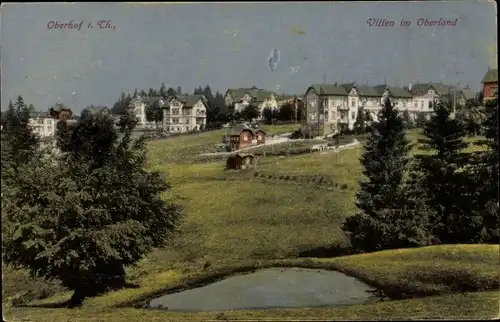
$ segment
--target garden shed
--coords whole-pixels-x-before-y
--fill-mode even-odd
[[[227,160],[226,165],[228,169],[242,170],[247,169],[253,167],[254,161],[254,155],[252,154],[243,154],[239,153],[241,154],[234,154],[229,156]]]

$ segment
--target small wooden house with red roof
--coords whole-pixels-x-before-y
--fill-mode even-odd
[[[266,139],[266,135],[265,131],[259,128],[253,128],[245,123],[234,125],[231,131],[229,139],[229,144],[231,151],[233,151],[248,147],[254,144],[254,140],[257,144],[264,144]]]

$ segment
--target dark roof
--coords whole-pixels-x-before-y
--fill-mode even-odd
[[[34,111],[30,112],[30,118],[51,118],[51,117],[48,112],[47,112]]]
[[[383,85],[376,85],[378,86],[374,86],[375,90],[380,94],[378,95],[383,95],[383,94],[387,88],[388,91],[390,96],[396,98],[412,98],[413,96],[407,89],[398,87],[394,87]]]
[[[431,88],[433,88],[436,92],[438,94],[442,96],[450,95],[450,93],[451,87],[447,85],[444,85],[440,83],[419,83],[412,86],[411,93],[414,95],[423,95]]]
[[[490,69],[485,75],[482,81],[482,83],[494,83],[498,82],[498,69]]]
[[[244,123],[239,123],[241,124],[236,124],[231,130],[231,134],[232,136],[236,135],[240,135],[243,131],[250,131],[254,136],[254,129],[251,128],[248,124]]]
[[[379,97],[381,96],[378,92],[373,86],[359,85],[355,87],[358,92],[359,97],[360,96],[371,97]]]
[[[463,95],[466,100],[473,99],[477,96],[476,95],[470,88],[465,88],[461,90],[462,95]]]
[[[272,95],[274,95],[274,92],[265,90],[261,90],[260,89],[256,90],[252,90],[247,92],[252,98],[254,102],[263,102],[267,99]]]
[[[237,88],[233,89],[228,89],[226,95],[229,93],[232,97],[234,101],[239,101],[246,95],[244,94],[249,94],[253,99],[256,102],[262,102],[273,94],[273,95],[277,95],[272,91],[264,90],[265,89],[249,88]]]
[[[348,93],[344,87],[340,85],[332,84],[314,84],[310,86],[308,90],[312,88],[318,95],[335,96],[346,96],[349,94]]]
[[[341,86],[345,88],[346,92],[349,93],[351,92],[352,88],[356,87],[356,86],[355,82],[351,83],[343,84]]]
[[[137,102],[146,103],[144,104],[149,104],[155,101],[159,101],[162,100],[165,102],[169,99],[165,99],[162,97],[136,97],[131,100],[129,104],[129,107],[131,107]]]
[[[100,107],[92,106],[85,109],[85,110],[89,112],[94,115],[96,115],[102,113],[108,113],[111,111],[106,107]]]
[[[371,97],[379,97],[380,95],[376,89],[371,86],[357,85],[354,83],[349,83],[347,84],[340,84],[342,85],[334,84],[314,84],[310,86],[308,90],[311,88],[319,95],[332,96],[348,96],[352,89],[355,88],[360,96]]]
[[[167,102],[170,102],[174,97],[178,100],[183,103],[183,107],[193,107],[200,99],[205,103],[206,103],[206,99],[204,95],[173,95],[167,98]]]

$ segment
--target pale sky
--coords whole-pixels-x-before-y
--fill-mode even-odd
[[[438,82],[467,85],[477,91],[488,66],[497,67],[497,41],[496,4],[492,2],[469,1],[425,2],[282,3],[176,3],[168,4],[84,3],[2,4],[1,20],[2,110],[19,95],[41,111],[60,101],[78,112],[90,104],[112,106],[122,92],[160,87],[162,81],[169,87],[181,86],[184,92],[209,83],[214,93],[218,90],[224,93],[228,88],[252,86],[292,94],[303,94],[310,84],[323,82],[324,76],[327,83],[354,81],[371,85],[383,84],[386,76],[388,85],[401,86],[419,82]],[[418,18],[457,20],[455,27],[418,27]],[[51,21],[66,23],[72,20],[76,22],[84,21],[80,30],[48,29],[47,24]],[[394,20],[394,27],[370,27],[367,22],[370,18]],[[273,49],[280,50],[280,60],[274,71],[268,70],[268,58]],[[110,20],[116,29],[98,29],[97,20]],[[402,18],[413,23],[408,27],[398,26]],[[87,27],[90,20],[94,26],[91,30]]]

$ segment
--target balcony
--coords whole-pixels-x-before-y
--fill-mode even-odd
[[[337,105],[337,110],[349,110],[349,107],[346,105],[339,105],[338,107]]]

